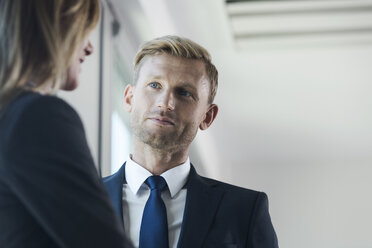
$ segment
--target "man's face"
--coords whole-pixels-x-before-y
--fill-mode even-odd
[[[125,106],[127,111],[131,113],[131,124],[135,137],[144,143],[156,149],[164,150],[188,148],[195,136],[199,127],[204,130],[208,128],[214,120],[218,110],[216,105],[207,103],[210,91],[210,82],[206,75],[204,62],[198,60],[186,59],[164,54],[159,55],[151,56],[145,58],[138,74],[138,78],[135,86],[128,85],[125,91]]]

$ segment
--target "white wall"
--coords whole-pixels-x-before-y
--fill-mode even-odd
[[[344,247],[372,247],[371,225],[372,221],[372,166],[372,73],[370,62],[372,58],[372,46],[342,46],[317,48],[305,47],[295,50],[263,50],[236,55],[215,54],[216,62],[220,71],[220,86],[217,101],[220,105],[219,116],[209,133],[205,133],[214,144],[210,152],[207,143],[200,145],[205,158],[204,163],[217,178],[241,186],[264,191],[269,195],[271,215],[278,234],[281,247],[323,248]]]

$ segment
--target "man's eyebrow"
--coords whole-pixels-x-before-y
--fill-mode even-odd
[[[186,88],[191,89],[195,91],[197,89],[193,84],[186,82],[182,82],[176,87],[181,88]]]
[[[163,77],[159,75],[154,75],[156,76],[152,75],[150,75],[146,77],[148,78],[146,79],[151,80],[156,80],[164,78]]]

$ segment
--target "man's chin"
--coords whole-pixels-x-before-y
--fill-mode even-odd
[[[161,135],[158,134],[154,135],[148,135],[140,137],[139,137],[142,142],[147,145],[155,149],[167,150],[175,146],[175,139],[170,139],[170,136],[168,135]]]

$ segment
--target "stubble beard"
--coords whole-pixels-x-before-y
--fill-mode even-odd
[[[139,119],[134,117],[131,121],[131,124],[134,136],[143,143],[160,152],[175,152],[186,148],[187,149],[193,140],[196,134],[197,129],[193,131],[193,128],[186,126],[180,134],[175,130],[166,134],[161,134],[158,132],[149,129],[145,127],[144,123],[140,123]]]

